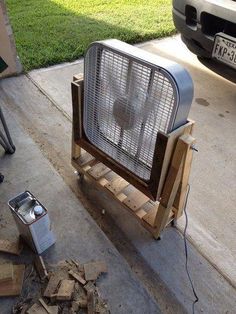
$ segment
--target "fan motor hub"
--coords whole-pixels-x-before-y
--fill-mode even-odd
[[[132,129],[135,125],[137,120],[136,116],[136,112],[132,102],[129,101],[127,97],[123,96],[124,97],[119,97],[114,101],[113,108],[113,114],[115,119],[117,123],[122,129],[127,130]]]

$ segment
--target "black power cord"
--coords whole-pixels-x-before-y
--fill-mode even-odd
[[[185,201],[184,208],[184,212],[186,221],[183,235],[184,237],[185,256],[186,258],[185,267],[188,278],[194,295],[195,299],[192,304],[192,313],[194,314],[195,312],[195,305],[199,300],[198,296],[194,287],[194,286],[188,267],[188,248],[186,234],[187,229],[188,225],[188,219],[187,212],[186,208],[187,208],[188,199],[190,191],[190,186],[188,183],[188,188]]]

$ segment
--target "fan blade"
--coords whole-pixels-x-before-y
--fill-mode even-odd
[[[149,99],[149,95],[151,94],[151,90],[153,85],[154,76],[154,72],[152,69],[149,78],[149,83],[148,85],[146,99],[143,108],[144,108],[143,112],[143,116],[140,130],[138,144],[136,155],[137,160],[138,159],[140,155],[141,148],[144,136],[144,132],[146,123],[149,115],[151,111]]]
[[[116,79],[112,74],[111,69],[108,65],[107,70],[108,81],[110,86],[114,97],[115,98],[122,95],[122,92],[118,85],[116,81]]]

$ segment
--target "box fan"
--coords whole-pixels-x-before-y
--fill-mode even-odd
[[[179,65],[175,63],[114,39],[91,43],[86,53],[85,58],[83,97],[80,108],[73,108],[74,139],[77,144],[152,199],[156,200],[160,196],[161,188],[160,182],[162,174],[162,166],[164,155],[163,150],[158,140],[163,135],[167,135],[186,123],[193,96],[193,84],[190,76],[186,70]]]

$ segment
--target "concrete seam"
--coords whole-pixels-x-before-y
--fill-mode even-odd
[[[70,116],[58,105],[46,91],[42,88],[41,87],[30,75],[31,74],[27,73],[25,74],[27,78],[31,81],[38,90],[43,94],[58,111],[63,114],[64,117],[71,122],[72,122],[72,120]]]

